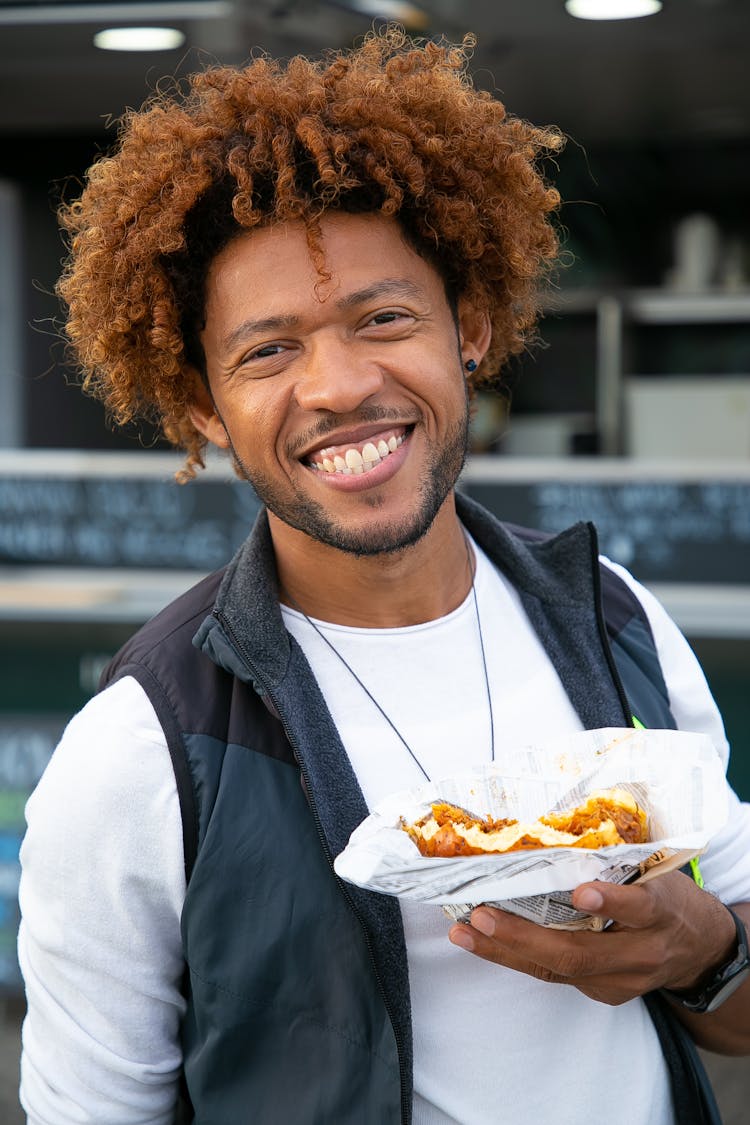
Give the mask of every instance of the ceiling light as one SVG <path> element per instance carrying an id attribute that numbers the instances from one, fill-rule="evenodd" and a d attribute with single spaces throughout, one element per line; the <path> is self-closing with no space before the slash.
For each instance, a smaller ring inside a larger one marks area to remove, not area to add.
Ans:
<path id="1" fill-rule="evenodd" d="M 411 30 L 425 30 L 429 24 L 429 17 L 425 11 L 409 0 L 349 0 L 347 6 L 358 12 L 377 19 L 397 21 Z"/>
<path id="2" fill-rule="evenodd" d="M 104 50 L 127 51 L 157 51 L 170 50 L 180 47 L 185 41 L 185 34 L 178 29 L 165 27 L 119 27 L 102 30 L 94 35 L 94 46 Z"/>
<path id="3" fill-rule="evenodd" d="M 141 0 L 135 5 L 124 0 L 85 0 L 81 3 L 55 2 L 25 3 L 21 0 L 0 0 L 0 26 L 7 25 L 18 26 L 48 24 L 60 25 L 79 24 L 96 24 L 111 26 L 133 21 L 136 9 L 140 20 L 156 23 L 163 20 L 210 20 L 227 19 L 234 14 L 234 0 Z"/>
<path id="4" fill-rule="evenodd" d="M 565 0 L 565 8 L 569 15 L 582 19 L 597 20 L 611 20 L 635 18 L 656 14 L 662 9 L 662 0 Z"/>

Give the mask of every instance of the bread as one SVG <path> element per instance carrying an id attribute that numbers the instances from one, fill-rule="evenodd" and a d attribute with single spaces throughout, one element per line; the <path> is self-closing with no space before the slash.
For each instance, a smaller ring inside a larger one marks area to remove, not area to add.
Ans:
<path id="1" fill-rule="evenodd" d="M 459 807 L 438 801 L 431 806 L 431 813 L 411 824 L 402 821 L 402 826 L 424 856 L 451 857 L 484 854 L 500 854 L 521 850 L 556 847 L 574 847 L 595 850 L 602 847 L 626 843 L 640 843 L 648 840 L 647 815 L 627 790 L 612 788 L 592 793 L 582 804 L 568 811 L 547 813 L 534 822 L 522 823 L 514 819 L 479 818 Z"/>

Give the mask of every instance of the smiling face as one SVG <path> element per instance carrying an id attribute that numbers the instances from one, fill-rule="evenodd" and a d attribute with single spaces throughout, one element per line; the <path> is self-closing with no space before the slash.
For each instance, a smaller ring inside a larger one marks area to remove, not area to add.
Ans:
<path id="1" fill-rule="evenodd" d="M 399 550 L 424 536 L 452 490 L 466 453 L 468 413 L 463 361 L 480 360 L 489 342 L 487 318 L 460 302 L 457 324 L 438 273 L 406 243 L 397 222 L 379 215 L 330 214 L 321 222 L 326 281 L 314 268 L 303 223 L 280 224 L 239 236 L 216 257 L 207 276 L 205 326 L 201 336 L 212 397 L 198 392 L 191 418 L 212 443 L 231 450 L 239 469 L 278 521 L 334 548 L 362 556 Z"/>

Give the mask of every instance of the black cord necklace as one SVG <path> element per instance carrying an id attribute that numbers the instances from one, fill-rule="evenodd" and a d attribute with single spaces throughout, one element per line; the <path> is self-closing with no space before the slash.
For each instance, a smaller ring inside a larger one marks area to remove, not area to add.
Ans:
<path id="1" fill-rule="evenodd" d="M 287 592 L 287 599 L 291 604 L 304 618 L 314 631 L 330 649 L 352 676 L 396 735 L 427 781 L 432 780 L 400 731 L 345 658 L 323 632 Z M 471 576 L 471 587 L 480 646 L 490 722 L 491 761 L 495 761 L 495 741 L 494 718 L 484 643 L 475 584 L 475 574 L 468 539 L 464 536 L 468 563 Z"/>

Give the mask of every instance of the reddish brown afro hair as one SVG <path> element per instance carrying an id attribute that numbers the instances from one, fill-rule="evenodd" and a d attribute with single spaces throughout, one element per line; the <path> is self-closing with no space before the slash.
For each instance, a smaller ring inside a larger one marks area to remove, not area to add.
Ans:
<path id="1" fill-rule="evenodd" d="M 238 231 L 277 221 L 303 220 L 315 256 L 317 224 L 324 210 L 377 211 L 399 219 L 409 240 L 439 268 L 448 291 L 467 295 L 489 311 L 493 330 L 491 348 L 472 381 L 475 386 L 494 378 L 507 357 L 525 348 L 537 320 L 540 282 L 557 256 L 557 240 L 551 219 L 560 199 L 541 174 L 540 160 L 563 145 L 560 134 L 511 117 L 488 93 L 475 90 L 467 73 L 471 36 L 460 47 L 414 42 L 396 28 L 368 36 L 357 50 L 332 54 L 319 63 L 297 56 L 284 65 L 264 57 L 243 68 L 216 67 L 191 76 L 184 91 L 155 97 L 140 111 L 126 114 L 115 151 L 90 168 L 81 198 L 61 209 L 61 222 L 69 237 L 70 255 L 57 290 L 68 308 L 67 334 L 87 391 L 101 399 L 118 424 L 143 416 L 157 420 L 166 438 L 188 452 L 186 479 L 201 465 L 205 441 L 188 418 L 195 369 L 201 370 L 200 328 L 205 274 L 212 258 Z"/>

